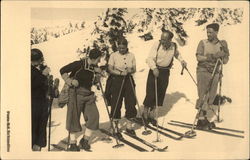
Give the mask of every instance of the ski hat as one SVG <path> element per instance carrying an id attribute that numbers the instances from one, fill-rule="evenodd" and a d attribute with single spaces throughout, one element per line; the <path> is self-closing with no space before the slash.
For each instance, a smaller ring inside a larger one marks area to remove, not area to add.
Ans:
<path id="1" fill-rule="evenodd" d="M 208 25 L 207 24 L 206 29 L 211 28 L 215 31 L 217 31 L 218 33 L 219 29 L 219 24 L 217 23 L 213 23 Z"/>
<path id="2" fill-rule="evenodd" d="M 93 48 L 95 49 L 91 49 L 89 53 L 89 58 L 92 59 L 96 59 L 102 55 L 100 50 Z"/>
<path id="3" fill-rule="evenodd" d="M 31 49 L 31 61 L 37 61 L 41 59 L 43 60 L 44 58 L 43 59 L 43 54 L 40 50 L 35 48 L 36 49 Z"/>

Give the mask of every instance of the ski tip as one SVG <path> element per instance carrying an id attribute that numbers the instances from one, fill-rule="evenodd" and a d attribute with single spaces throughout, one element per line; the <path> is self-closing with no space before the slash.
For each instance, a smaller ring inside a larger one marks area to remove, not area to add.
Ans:
<path id="1" fill-rule="evenodd" d="M 163 148 L 161 149 L 165 151 L 168 149 L 168 146 L 167 146 Z"/>
<path id="2" fill-rule="evenodd" d="M 184 134 L 185 138 L 193 138 L 197 135 L 195 131 L 191 130 L 189 131 L 188 131 Z"/>
<path id="3" fill-rule="evenodd" d="M 124 144 L 119 144 L 112 146 L 112 148 L 120 148 L 124 146 Z"/>

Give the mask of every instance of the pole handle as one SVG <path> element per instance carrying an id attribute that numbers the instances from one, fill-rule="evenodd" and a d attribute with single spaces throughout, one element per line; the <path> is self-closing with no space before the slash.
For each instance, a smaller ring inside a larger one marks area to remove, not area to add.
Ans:
<path id="1" fill-rule="evenodd" d="M 185 68 L 186 67 L 182 67 L 181 74 L 182 76 Z"/>

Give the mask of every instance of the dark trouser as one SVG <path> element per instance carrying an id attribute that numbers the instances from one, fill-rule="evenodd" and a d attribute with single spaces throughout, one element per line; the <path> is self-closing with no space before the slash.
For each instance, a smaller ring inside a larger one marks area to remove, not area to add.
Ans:
<path id="1" fill-rule="evenodd" d="M 45 99 L 33 99 L 31 100 L 32 106 L 32 146 L 35 144 L 40 146 L 41 147 L 45 147 L 46 145 L 46 129 L 48 118 L 48 101 Z"/>
<path id="2" fill-rule="evenodd" d="M 170 70 L 168 69 L 159 69 L 159 75 L 157 79 L 157 90 L 158 102 L 158 106 L 162 106 L 163 104 L 164 99 L 167 87 L 168 87 L 170 72 Z M 145 107 L 147 107 L 151 109 L 153 109 L 156 104 L 155 99 L 155 77 L 152 70 L 149 70 L 147 81 L 146 90 L 146 96 L 143 103 Z"/>
<path id="3" fill-rule="evenodd" d="M 76 89 L 70 88 L 69 93 L 69 101 L 67 111 L 66 125 L 66 129 L 70 132 L 78 132 L 82 131 L 82 128 L 80 122 L 80 116 L 82 112 L 86 123 L 86 128 L 93 130 L 95 130 L 99 129 L 99 113 L 97 107 L 95 103 L 95 98 L 93 92 L 90 91 L 84 88 L 81 87 Z"/>
<path id="4" fill-rule="evenodd" d="M 112 79 L 112 75 L 108 75 L 110 76 L 107 78 L 105 90 L 105 97 L 107 101 L 109 107 L 111 104 L 111 93 Z"/>
<path id="5" fill-rule="evenodd" d="M 112 82 L 111 91 L 112 95 L 111 104 L 111 117 L 115 118 L 116 119 L 120 119 L 121 117 L 121 110 L 123 98 L 125 99 L 125 110 L 126 108 L 125 116 L 127 119 L 136 117 L 137 113 L 137 111 L 135 107 L 136 101 L 135 96 L 133 91 L 133 87 L 135 90 L 135 84 L 133 79 L 131 75 L 130 77 L 132 81 L 133 85 L 132 85 L 128 76 L 125 77 L 124 83 L 119 100 L 117 106 L 116 105 L 120 90 L 121 90 L 121 85 L 124 78 L 124 76 L 122 76 L 112 75 Z"/>

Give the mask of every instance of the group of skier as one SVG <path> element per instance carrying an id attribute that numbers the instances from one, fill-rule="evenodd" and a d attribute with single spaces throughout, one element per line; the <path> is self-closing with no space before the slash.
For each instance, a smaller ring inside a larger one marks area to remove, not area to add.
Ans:
<path id="1" fill-rule="evenodd" d="M 64 81 L 69 86 L 69 98 L 67 110 L 66 127 L 69 133 L 69 151 L 81 151 L 79 149 L 90 150 L 90 141 L 94 131 L 99 130 L 99 113 L 96 104 L 96 98 L 95 94 L 91 89 L 93 85 L 101 85 L 100 78 L 102 71 L 98 65 L 103 53 L 97 49 L 91 49 L 87 57 L 64 66 L 60 69 L 60 73 Z M 138 105 L 135 89 L 136 85 L 132 75 L 136 72 L 136 60 L 134 54 L 129 51 L 128 42 L 124 36 L 117 41 L 117 50 L 110 55 L 108 62 L 108 72 L 109 76 L 106 84 L 104 97 L 110 107 L 111 113 L 108 112 L 112 125 L 114 125 L 112 133 L 117 139 L 122 139 L 122 135 L 118 126 L 121 115 L 121 109 L 124 98 L 126 125 L 126 133 L 136 137 L 136 133 L 132 124 L 137 115 L 136 103 Z M 197 118 L 197 128 L 202 129 L 211 129 L 215 127 L 214 120 L 214 115 L 210 114 L 211 108 L 214 112 L 213 102 L 216 95 L 218 83 L 221 77 L 221 74 L 218 66 L 228 62 L 229 53 L 226 41 L 218 39 L 217 35 L 219 30 L 219 25 L 215 23 L 207 25 L 207 39 L 201 40 L 197 48 L 196 55 L 198 63 L 197 68 L 197 77 L 198 99 L 195 107 L 199 110 Z M 155 110 L 159 107 L 164 107 L 163 102 L 169 82 L 170 70 L 173 64 L 174 57 L 178 60 L 184 69 L 187 69 L 187 63 L 182 57 L 179 51 L 176 43 L 172 42 L 174 35 L 170 30 L 163 30 L 159 41 L 158 39 L 150 50 L 149 55 L 146 61 L 150 69 L 148 74 L 146 86 L 146 94 L 143 103 L 143 110 L 140 114 L 146 126 L 150 123 L 155 125 L 158 123 L 155 114 Z M 47 117 L 40 116 L 44 111 L 45 113 L 47 104 L 39 103 L 45 99 L 46 85 L 42 86 L 50 69 L 40 70 L 36 68 L 43 60 L 42 51 L 35 49 L 31 49 L 32 73 L 32 146 L 34 151 L 39 150 L 45 146 L 46 136 L 46 127 Z M 76 134 L 82 130 L 80 119 L 81 112 L 83 113 L 85 124 L 85 129 L 78 146 L 76 140 Z M 37 92 L 43 97 L 37 103 L 33 103 Z M 209 87 L 209 95 L 204 104 L 204 97 Z M 40 86 L 34 84 L 39 81 L 42 82 Z M 39 113 L 40 120 L 37 119 Z M 35 60 L 39 62 L 34 64 Z"/>

